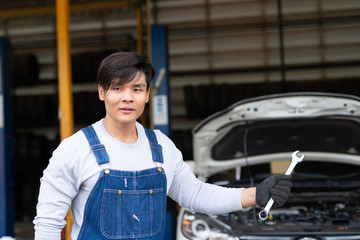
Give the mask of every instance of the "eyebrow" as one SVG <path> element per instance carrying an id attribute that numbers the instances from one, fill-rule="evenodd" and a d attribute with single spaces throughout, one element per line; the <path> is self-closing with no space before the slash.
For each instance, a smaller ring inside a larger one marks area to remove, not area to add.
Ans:
<path id="1" fill-rule="evenodd" d="M 144 87 L 147 86 L 143 83 L 135 83 L 131 86 L 136 87 Z"/>

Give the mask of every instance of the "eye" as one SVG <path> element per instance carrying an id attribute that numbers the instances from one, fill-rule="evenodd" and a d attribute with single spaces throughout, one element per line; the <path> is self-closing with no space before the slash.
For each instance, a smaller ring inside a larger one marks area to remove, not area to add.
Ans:
<path id="1" fill-rule="evenodd" d="M 121 91 L 121 88 L 119 87 L 115 87 L 111 90 L 116 91 Z"/>

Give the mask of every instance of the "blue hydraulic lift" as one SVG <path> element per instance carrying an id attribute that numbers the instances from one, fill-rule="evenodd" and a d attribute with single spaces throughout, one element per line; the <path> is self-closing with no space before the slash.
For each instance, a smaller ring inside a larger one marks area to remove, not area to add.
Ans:
<path id="1" fill-rule="evenodd" d="M 0 38 L 0 237 L 5 236 L 14 236 L 14 221 L 13 188 L 13 173 L 12 150 L 12 134 L 11 115 L 12 117 L 11 108 L 11 92 L 10 73 L 11 51 L 10 44 L 8 40 L 4 38 Z"/>
<path id="2" fill-rule="evenodd" d="M 152 94 L 152 117 L 154 128 L 159 130 L 170 138 L 171 138 L 170 104 L 169 76 L 168 65 L 168 34 L 166 26 L 160 25 L 153 25 L 151 28 L 151 49 L 152 63 L 156 72 L 153 83 Z M 164 239 L 174 239 L 174 225 L 175 203 L 169 198 L 166 221 L 166 227 Z"/>
<path id="3" fill-rule="evenodd" d="M 160 130 L 169 137 L 171 137 L 170 107 L 169 75 L 168 72 L 168 43 L 167 30 L 166 26 L 160 25 L 152 25 L 151 28 L 151 49 L 152 63 L 155 69 L 156 73 L 153 83 L 152 102 L 152 109 L 154 128 Z"/>

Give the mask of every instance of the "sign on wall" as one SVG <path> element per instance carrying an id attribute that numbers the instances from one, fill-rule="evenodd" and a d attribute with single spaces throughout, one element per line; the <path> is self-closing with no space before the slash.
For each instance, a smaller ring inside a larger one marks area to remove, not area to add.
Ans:
<path id="1" fill-rule="evenodd" d="M 153 110 L 154 124 L 157 125 L 165 125 L 169 124 L 168 102 L 168 99 L 166 95 L 157 95 L 153 97 Z"/>

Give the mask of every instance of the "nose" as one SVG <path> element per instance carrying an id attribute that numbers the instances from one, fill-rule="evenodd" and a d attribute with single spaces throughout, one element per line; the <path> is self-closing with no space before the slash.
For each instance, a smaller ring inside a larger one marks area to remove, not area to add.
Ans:
<path id="1" fill-rule="evenodd" d="M 123 91 L 122 100 L 122 101 L 127 102 L 132 102 L 133 100 L 133 91 L 131 89 L 127 89 Z"/>

